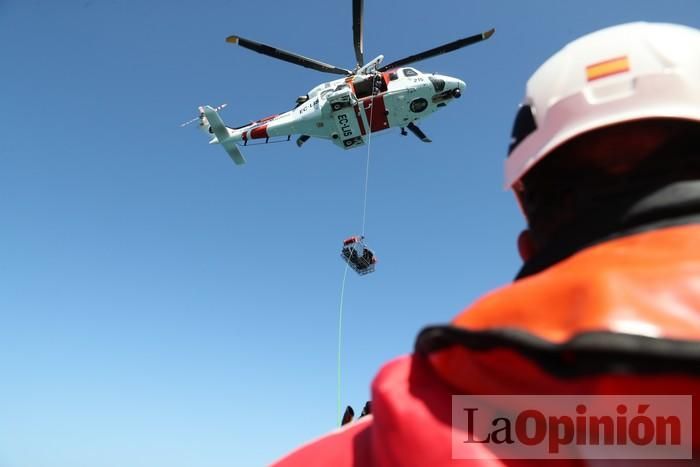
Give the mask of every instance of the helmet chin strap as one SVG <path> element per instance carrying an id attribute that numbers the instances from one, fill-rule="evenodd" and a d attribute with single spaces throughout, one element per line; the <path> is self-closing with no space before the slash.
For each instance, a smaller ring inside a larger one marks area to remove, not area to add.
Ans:
<path id="1" fill-rule="evenodd" d="M 516 280 L 535 274 L 587 247 L 612 239 L 661 228 L 696 223 L 700 223 L 700 180 L 672 182 L 657 188 L 645 187 L 621 193 L 612 191 L 588 201 L 587 205 L 576 218 L 553 234 L 547 245 L 537 251 L 532 258 L 526 261 L 517 275 Z"/>

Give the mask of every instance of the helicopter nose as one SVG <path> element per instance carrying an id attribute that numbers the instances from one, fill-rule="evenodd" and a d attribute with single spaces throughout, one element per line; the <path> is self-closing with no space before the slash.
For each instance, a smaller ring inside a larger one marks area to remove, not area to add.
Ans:
<path id="1" fill-rule="evenodd" d="M 460 98 L 462 94 L 466 87 L 466 83 L 463 81 L 456 78 L 451 78 L 449 82 L 450 84 L 449 89 L 453 98 Z"/>
<path id="2" fill-rule="evenodd" d="M 460 98 L 463 92 L 466 88 L 466 83 L 458 78 L 442 75 L 432 75 L 431 80 L 435 89 L 436 93 L 433 99 L 434 102 L 441 103 L 453 99 Z"/>
<path id="3" fill-rule="evenodd" d="M 461 97 L 462 92 L 466 89 L 466 83 L 459 79 L 451 77 L 446 77 L 445 81 L 447 82 L 446 90 L 451 92 L 453 98 L 457 98 Z"/>
<path id="4" fill-rule="evenodd" d="M 464 81 L 456 79 L 456 86 L 453 90 L 451 95 L 455 98 L 460 98 L 464 89 L 465 89 L 466 85 Z"/>

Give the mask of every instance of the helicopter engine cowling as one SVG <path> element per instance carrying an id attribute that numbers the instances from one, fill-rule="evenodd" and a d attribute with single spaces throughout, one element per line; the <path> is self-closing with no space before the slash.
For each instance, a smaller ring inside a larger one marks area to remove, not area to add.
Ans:
<path id="1" fill-rule="evenodd" d="M 300 96 L 296 99 L 296 103 L 295 108 L 298 107 L 303 104 L 309 100 L 309 95 L 307 94 L 305 95 Z"/>

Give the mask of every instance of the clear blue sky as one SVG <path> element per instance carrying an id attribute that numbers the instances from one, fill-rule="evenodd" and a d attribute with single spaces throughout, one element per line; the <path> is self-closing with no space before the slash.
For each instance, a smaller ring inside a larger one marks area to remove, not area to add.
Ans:
<path id="1" fill-rule="evenodd" d="M 6 0 L 0 3 L 0 49 L 3 58 L 0 170 L 0 467 L 208 467 L 267 464 L 295 446 L 334 428 L 336 416 L 336 358 L 338 309 L 344 266 L 338 255 L 342 239 L 361 230 L 366 148 L 345 152 L 326 142 L 311 139 L 302 150 L 288 143 L 244 149 L 249 163 L 242 169 L 192 127 L 181 129 L 178 124 L 195 116 L 197 105 L 230 103 L 221 115 L 232 126 L 289 109 L 298 95 L 333 76 L 279 62 L 223 42 L 226 36 L 236 33 L 344 67 L 353 67 L 350 0 L 164 2 Z M 447 0 L 436 2 L 365 0 L 365 48 L 368 59 L 382 52 L 388 61 L 493 27 L 498 31 L 489 41 L 416 65 L 420 70 L 459 77 L 469 83 L 464 98 L 424 121 L 420 127 L 435 141 L 429 145 L 395 131 L 372 139 L 366 235 L 381 260 L 375 275 L 347 277 L 343 353 L 343 402 L 359 408 L 368 397 L 371 380 L 384 361 L 411 351 L 416 333 L 426 324 L 446 321 L 480 295 L 511 280 L 520 263 L 513 242 L 523 223 L 511 195 L 502 189 L 502 166 L 514 111 L 523 94 L 524 83 L 539 63 L 575 37 L 607 25 L 636 20 L 669 21 L 700 27 L 698 0 L 475 1 Z"/>

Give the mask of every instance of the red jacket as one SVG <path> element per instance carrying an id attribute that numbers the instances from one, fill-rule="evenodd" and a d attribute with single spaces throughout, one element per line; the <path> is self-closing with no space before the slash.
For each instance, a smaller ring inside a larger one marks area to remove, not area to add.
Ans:
<path id="1" fill-rule="evenodd" d="M 686 394 L 700 395 L 700 225 L 669 228 L 620 238 L 586 249 L 536 275 L 520 280 L 484 297 L 457 316 L 449 326 L 426 328 L 418 337 L 415 354 L 396 359 L 383 367 L 372 384 L 372 414 L 298 449 L 273 465 L 278 467 L 349 466 L 387 467 L 392 466 L 555 466 L 611 465 L 608 461 L 562 460 L 499 460 L 485 444 L 470 444 L 476 460 L 452 460 L 451 441 L 451 395 L 456 394 Z M 636 461 L 614 461 L 612 465 L 698 465 L 696 461 Z M 694 430 L 693 457 L 700 460 L 700 410 L 692 410 Z"/>

